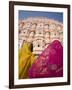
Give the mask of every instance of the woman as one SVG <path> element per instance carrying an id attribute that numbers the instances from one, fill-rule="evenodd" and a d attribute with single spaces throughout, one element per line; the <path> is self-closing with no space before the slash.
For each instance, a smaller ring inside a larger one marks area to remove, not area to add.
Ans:
<path id="1" fill-rule="evenodd" d="M 35 61 L 34 63 L 29 70 L 29 77 L 32 78 L 41 78 L 45 77 L 43 78 L 48 77 L 62 77 L 63 75 L 63 48 L 61 44 L 58 40 L 56 40 L 52 42 L 41 54 L 40 56 L 39 54 L 39 56 Z"/>
<path id="2" fill-rule="evenodd" d="M 23 44 L 20 50 L 19 51 L 19 79 L 29 78 L 28 77 L 28 71 L 31 66 L 33 63 L 35 59 L 35 55 L 32 54 L 32 44 L 27 42 L 23 43 Z"/>

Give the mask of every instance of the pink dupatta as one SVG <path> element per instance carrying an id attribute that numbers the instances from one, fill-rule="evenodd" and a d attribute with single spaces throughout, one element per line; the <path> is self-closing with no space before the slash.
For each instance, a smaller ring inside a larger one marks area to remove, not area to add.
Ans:
<path id="1" fill-rule="evenodd" d="M 37 60 L 36 59 L 34 63 L 29 70 L 28 75 L 29 73 L 29 78 L 38 78 L 53 77 L 62 77 L 63 75 L 63 48 L 61 44 L 58 40 L 56 40 L 52 42 L 38 57 Z"/>

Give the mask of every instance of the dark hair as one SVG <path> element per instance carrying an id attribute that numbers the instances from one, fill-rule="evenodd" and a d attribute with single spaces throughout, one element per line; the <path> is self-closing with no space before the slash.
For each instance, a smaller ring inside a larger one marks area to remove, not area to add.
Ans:
<path id="1" fill-rule="evenodd" d="M 31 52 L 33 52 L 33 44 L 31 42 Z"/>

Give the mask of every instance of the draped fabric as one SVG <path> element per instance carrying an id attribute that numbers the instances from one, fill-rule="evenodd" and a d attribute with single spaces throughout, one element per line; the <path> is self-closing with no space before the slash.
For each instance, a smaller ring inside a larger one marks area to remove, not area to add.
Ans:
<path id="1" fill-rule="evenodd" d="M 58 40 L 56 40 L 52 42 L 39 56 L 35 61 L 33 64 L 30 68 L 28 72 L 29 78 L 36 78 L 51 77 L 62 77 L 63 75 L 63 48 L 61 44 Z"/>
<path id="2" fill-rule="evenodd" d="M 32 54 L 31 49 L 31 44 L 29 43 L 24 43 L 20 50 L 19 51 L 19 79 L 29 78 L 28 77 L 28 71 L 31 66 L 33 63 L 35 59 L 35 55 Z"/>
<path id="3" fill-rule="evenodd" d="M 20 50 L 19 51 L 19 79 L 32 78 L 43 78 L 50 77 L 48 78 L 53 77 L 62 77 L 63 75 L 63 48 L 61 44 L 58 40 L 56 40 L 52 42 L 37 58 L 31 51 L 31 44 L 29 43 L 24 43 Z"/>

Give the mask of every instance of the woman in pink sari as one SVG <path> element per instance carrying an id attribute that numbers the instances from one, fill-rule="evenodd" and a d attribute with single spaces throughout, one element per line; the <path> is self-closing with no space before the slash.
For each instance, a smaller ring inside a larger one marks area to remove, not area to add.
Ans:
<path id="1" fill-rule="evenodd" d="M 37 58 L 37 61 L 36 59 L 34 63 L 29 70 L 28 75 L 29 73 L 29 78 L 39 78 L 54 77 L 62 77 L 63 75 L 63 48 L 61 44 L 58 40 L 56 40 L 52 42 L 41 54 L 42 55 L 38 55 L 40 56 Z"/>

